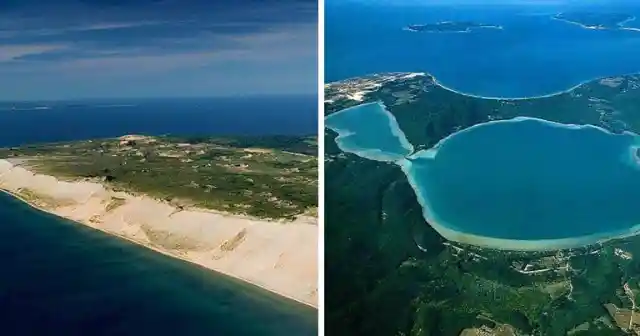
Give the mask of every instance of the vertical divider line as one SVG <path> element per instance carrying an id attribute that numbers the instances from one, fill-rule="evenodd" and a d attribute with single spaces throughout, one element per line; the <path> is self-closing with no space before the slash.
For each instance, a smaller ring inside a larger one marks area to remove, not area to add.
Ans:
<path id="1" fill-rule="evenodd" d="M 324 321 L 325 317 L 324 306 L 324 276 L 325 272 L 324 261 L 324 251 L 325 247 L 324 232 L 324 182 L 325 178 L 324 171 L 324 107 L 324 30 L 324 0 L 318 0 L 318 59 L 318 71 L 317 75 L 318 81 L 318 231 L 318 278 L 318 335 L 324 335 Z"/>

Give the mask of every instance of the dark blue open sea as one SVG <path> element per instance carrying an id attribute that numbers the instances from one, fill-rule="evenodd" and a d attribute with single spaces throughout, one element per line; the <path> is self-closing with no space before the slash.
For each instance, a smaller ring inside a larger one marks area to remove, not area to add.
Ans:
<path id="1" fill-rule="evenodd" d="M 259 97 L 183 99 L 131 100 L 44 102 L 0 102 L 0 147 L 25 143 L 62 141 L 120 136 L 126 134 L 161 135 L 166 134 L 189 135 L 308 135 L 317 134 L 317 96 L 279 96 L 277 97 Z"/>
<path id="2" fill-rule="evenodd" d="M 599 7 L 557 7 L 546 5 L 537 6 L 535 1 L 526 1 L 526 5 L 506 6 L 485 5 L 479 6 L 428 6 L 429 0 L 416 5 L 420 1 L 353 1 L 327 0 L 325 13 L 325 82 L 380 72 L 429 72 L 444 85 L 461 92 L 487 97 L 527 97 L 544 95 L 565 90 L 582 82 L 599 77 L 640 72 L 640 31 L 615 31 L 583 29 L 579 26 L 551 19 L 552 15 L 564 11 L 620 12 L 637 16 L 637 20 L 627 23 L 632 27 L 640 27 L 640 2 L 628 0 L 629 5 L 603 5 Z M 471 21 L 504 26 L 503 30 L 479 29 L 469 33 L 422 33 L 402 30 L 406 25 L 435 23 L 442 21 Z M 415 5 L 398 5 L 407 2 Z"/>
<path id="3" fill-rule="evenodd" d="M 317 335 L 317 310 L 284 298 L 240 281 L 158 253 L 78 224 L 40 212 L 0 192 L 0 255 L 3 264 L 0 279 L 0 335 Z M 143 134 L 313 134 L 317 132 L 316 97 L 265 98 L 250 99 L 185 100 L 61 103 L 1 103 L 0 108 L 0 147 L 29 143 L 117 136 L 130 133 Z"/>

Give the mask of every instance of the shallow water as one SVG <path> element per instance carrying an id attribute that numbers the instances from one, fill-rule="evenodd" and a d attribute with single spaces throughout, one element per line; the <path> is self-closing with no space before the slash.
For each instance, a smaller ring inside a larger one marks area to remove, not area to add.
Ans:
<path id="1" fill-rule="evenodd" d="M 414 190 L 423 209 L 425 220 L 448 239 L 485 246 L 510 249 L 541 249 L 578 246 L 635 232 L 640 221 L 636 200 L 640 199 L 640 168 L 636 154 L 640 138 L 633 133 L 613 134 L 594 126 L 579 126 L 554 123 L 540 119 L 522 117 L 479 124 L 453 134 L 442 140 L 431 149 L 419 151 L 402 160 L 396 158 L 408 150 L 400 139 L 404 137 L 393 116 L 378 104 L 362 106 L 362 110 L 370 110 L 375 107 L 386 114 L 387 130 L 395 128 L 400 137 L 382 136 L 382 118 L 376 118 L 373 125 L 345 116 L 358 108 L 352 108 L 328 117 L 326 126 L 341 134 L 350 134 L 336 140 L 342 150 L 371 159 L 396 163 L 401 166 Z M 385 140 L 384 146 L 394 154 L 374 158 L 366 154 Z"/>
<path id="2" fill-rule="evenodd" d="M 343 151 L 356 153 L 360 156 L 374 160 L 385 161 L 394 161 L 401 160 L 413 152 L 413 147 L 407 140 L 400 130 L 396 121 L 381 103 L 369 103 L 356 106 L 325 117 L 325 126 L 334 130 L 340 135 L 336 140 L 337 144 Z M 359 127 L 356 132 L 351 132 L 353 125 L 366 124 Z"/>
<path id="3" fill-rule="evenodd" d="M 92 229 L 38 211 L 0 192 L 0 253 L 3 263 L 3 272 L 0 278 L 0 335 L 46 335 L 54 333 L 68 335 L 317 335 L 316 310 L 283 298 L 251 285 L 158 253 Z"/>

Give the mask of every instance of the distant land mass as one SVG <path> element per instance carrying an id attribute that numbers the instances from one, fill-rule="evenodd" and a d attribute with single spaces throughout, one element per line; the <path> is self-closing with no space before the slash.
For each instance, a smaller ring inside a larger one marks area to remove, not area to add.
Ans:
<path id="1" fill-rule="evenodd" d="M 640 294 L 640 236 L 633 235 L 572 248 L 541 251 L 505 251 L 452 241 L 445 238 L 424 220 L 423 210 L 406 175 L 397 165 L 367 159 L 341 150 L 336 142 L 337 133 L 328 128 L 325 133 L 325 235 L 327 264 L 325 268 L 327 333 L 334 334 L 401 335 L 618 335 L 637 334 L 640 329 L 640 317 L 636 309 Z M 394 117 L 416 152 L 431 148 L 450 135 L 478 124 L 521 117 L 542 119 L 563 124 L 593 125 L 615 134 L 640 131 L 640 74 L 595 79 L 565 91 L 550 96 L 519 99 L 489 99 L 467 95 L 445 88 L 431 75 L 424 73 L 381 73 L 330 83 L 325 86 L 325 117 L 352 107 L 379 101 Z M 371 155 L 381 154 L 372 150 Z"/>
<path id="2" fill-rule="evenodd" d="M 499 29 L 503 29 L 503 27 L 499 25 L 485 24 L 466 21 L 442 21 L 442 22 L 427 24 L 418 24 L 408 25 L 405 30 L 417 32 L 425 32 L 448 33 L 465 33 L 472 32 L 472 30 L 482 28 Z"/>
<path id="3" fill-rule="evenodd" d="M 608 13 L 586 12 L 563 12 L 556 14 L 551 18 L 580 26 L 586 29 L 605 30 L 629 30 L 640 31 L 638 28 L 626 27 L 623 25 L 636 19 L 633 15 L 621 13 Z"/>

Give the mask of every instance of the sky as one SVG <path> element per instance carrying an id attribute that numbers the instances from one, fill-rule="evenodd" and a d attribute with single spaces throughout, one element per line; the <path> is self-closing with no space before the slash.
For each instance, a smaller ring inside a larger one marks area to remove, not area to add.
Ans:
<path id="1" fill-rule="evenodd" d="M 317 1 L 308 0 L 72 0 L 5 0 L 0 3 L 0 100 L 54 100 L 96 98 L 161 97 L 197 97 L 284 94 L 315 94 L 317 87 Z"/>

